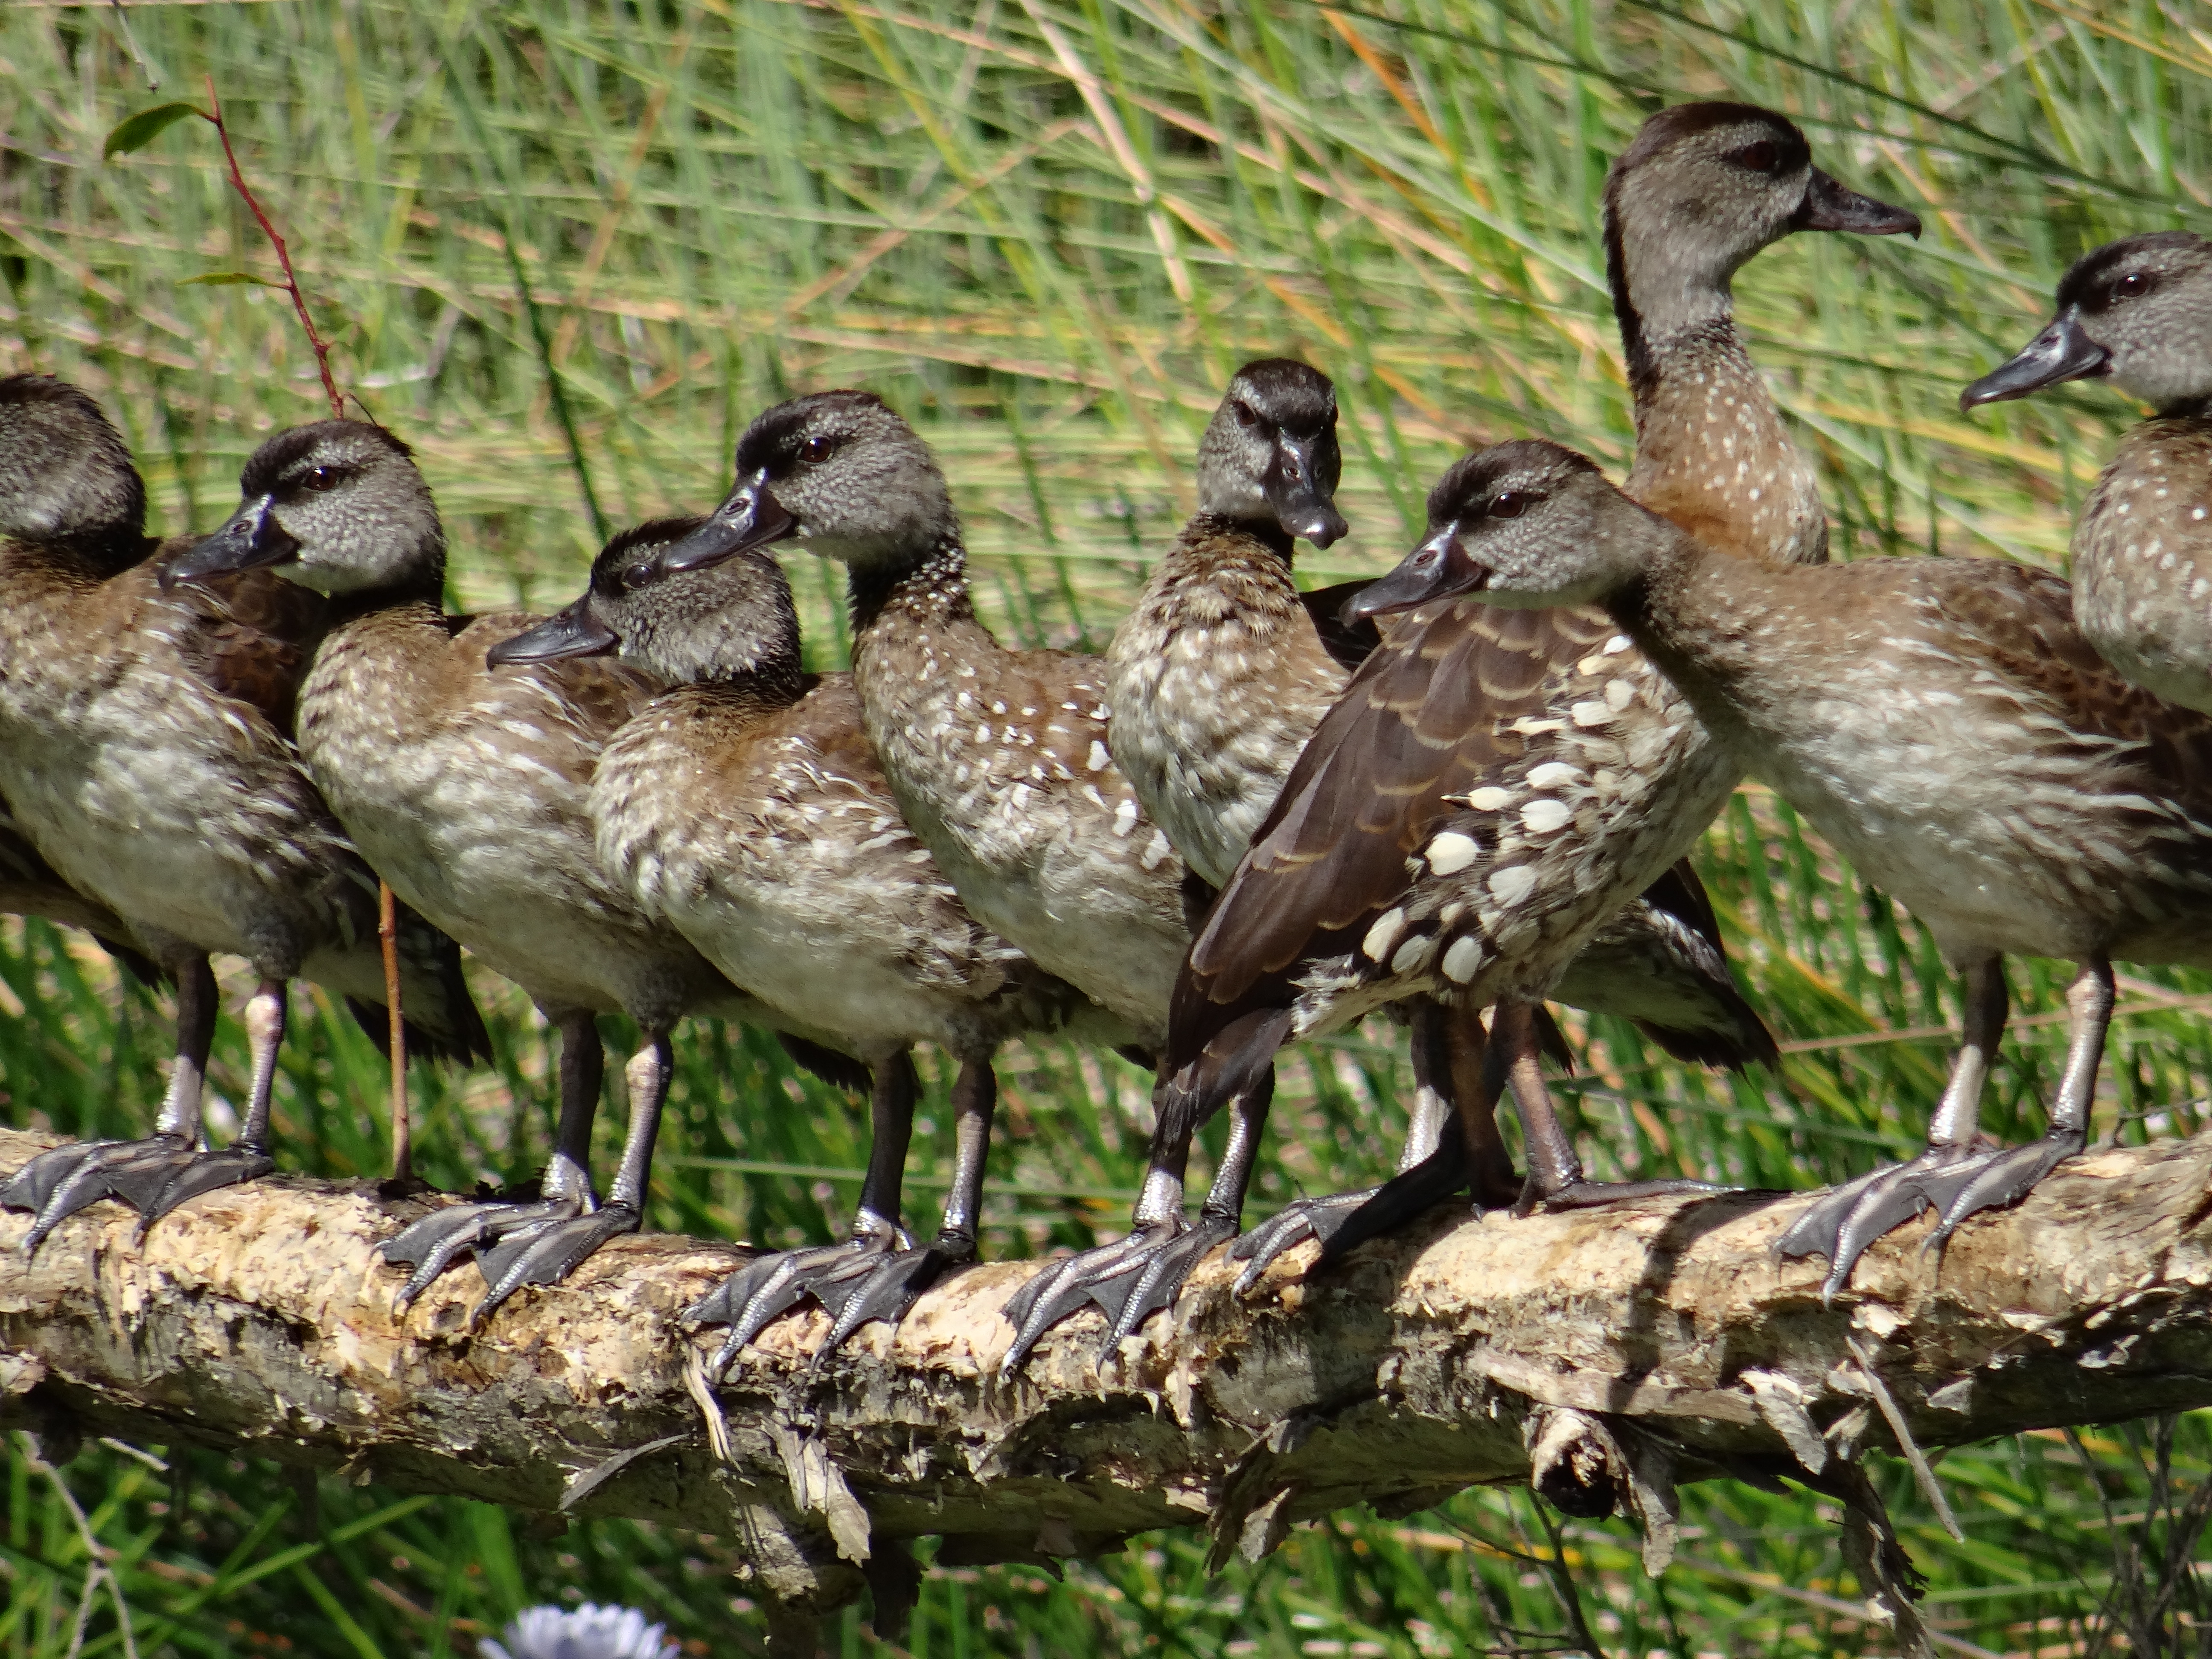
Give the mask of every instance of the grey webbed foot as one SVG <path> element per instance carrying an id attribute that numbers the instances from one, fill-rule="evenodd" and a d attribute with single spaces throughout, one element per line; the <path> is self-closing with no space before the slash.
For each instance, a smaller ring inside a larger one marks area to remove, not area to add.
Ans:
<path id="1" fill-rule="evenodd" d="M 1832 1265 L 1821 1289 L 1822 1302 L 1829 1302 L 1846 1286 L 1858 1258 L 1877 1240 L 1930 1207 L 1942 1212 L 1980 1165 L 1977 1156 L 1966 1149 L 1949 1146 L 1929 1148 L 1911 1160 L 1844 1184 L 1816 1202 L 1784 1236 L 1776 1247 L 1781 1255 L 1792 1258 L 1824 1255 Z"/>
<path id="2" fill-rule="evenodd" d="M 592 1212 L 510 1232 L 481 1256 L 480 1264 L 489 1290 L 470 1315 L 470 1328 L 476 1330 L 513 1294 L 529 1285 L 557 1285 L 611 1238 L 639 1231 L 643 1218 L 637 1210 L 622 1202 L 611 1202 Z"/>
<path id="3" fill-rule="evenodd" d="M 1326 1258 L 1328 1246 L 1356 1213 L 1383 1190 L 1379 1187 L 1296 1200 L 1235 1241 L 1231 1249 L 1231 1258 L 1246 1262 L 1233 1287 L 1237 1294 L 1247 1294 L 1279 1256 L 1310 1238 L 1322 1243 Z"/>
<path id="4" fill-rule="evenodd" d="M 951 1267 L 974 1261 L 976 1253 L 972 1241 L 938 1241 L 896 1253 L 858 1283 L 843 1283 L 820 1297 L 836 1316 L 833 1328 L 816 1357 L 817 1363 L 835 1352 L 848 1336 L 869 1322 L 881 1321 L 897 1328 L 917 1299 Z"/>
<path id="5" fill-rule="evenodd" d="M 141 1210 L 161 1192 L 168 1181 L 203 1155 L 191 1140 L 180 1135 L 157 1133 L 142 1139 L 100 1143 L 88 1149 L 52 1186 L 23 1243 L 25 1253 L 31 1254 L 64 1219 L 100 1200 L 112 1196 Z"/>
<path id="6" fill-rule="evenodd" d="M 132 1144 L 111 1140 L 68 1142 L 41 1152 L 20 1169 L 0 1190 L 0 1208 L 29 1212 L 34 1215 L 44 1209 L 57 1188 L 88 1158 L 106 1148 Z"/>
<path id="7" fill-rule="evenodd" d="M 580 1205 L 573 1199 L 551 1198 L 529 1202 L 484 1201 L 449 1206 L 419 1218 L 379 1248 L 386 1261 L 413 1269 L 395 1298 L 393 1312 L 402 1312 L 453 1264 L 511 1235 L 573 1218 L 580 1213 Z"/>
<path id="8" fill-rule="evenodd" d="M 701 1325 L 729 1325 L 730 1332 L 711 1366 L 718 1376 L 766 1326 L 811 1295 L 831 1312 L 833 1322 L 839 1322 L 851 1299 L 887 1265 L 900 1259 L 911 1244 L 903 1231 L 888 1225 L 862 1228 L 853 1237 L 833 1244 L 769 1254 L 752 1261 L 689 1309 L 684 1317 Z M 833 1329 L 832 1348 L 843 1337 Z"/>
<path id="9" fill-rule="evenodd" d="M 1991 1150 L 1967 1159 L 1952 1184 L 1953 1194 L 1928 1243 L 1930 1249 L 1939 1247 L 1964 1220 L 1982 1210 L 2006 1206 L 2020 1200 L 2061 1162 L 2082 1152 L 2086 1139 L 2082 1131 L 2054 1128 L 2038 1140 L 2019 1147 Z"/>
<path id="10" fill-rule="evenodd" d="M 1194 1224 L 1178 1218 L 1149 1225 L 1115 1243 L 1060 1261 L 1034 1278 L 1006 1306 L 1002 1314 L 1017 1328 L 1017 1336 L 1001 1364 L 1002 1370 L 1019 1367 L 1048 1329 L 1088 1304 L 1098 1307 L 1106 1316 L 1109 1328 L 1100 1352 L 1103 1359 L 1152 1313 L 1170 1307 L 1192 1270 L 1212 1248 L 1237 1236 L 1235 1221 L 1202 1211 Z"/>
<path id="11" fill-rule="evenodd" d="M 234 1142 L 224 1148 L 200 1152 L 180 1163 L 155 1166 L 136 1161 L 110 1180 L 119 1195 L 136 1204 L 142 1212 L 137 1233 L 141 1239 L 156 1221 L 193 1197 L 256 1179 L 274 1170 L 274 1159 L 260 1146 Z"/>

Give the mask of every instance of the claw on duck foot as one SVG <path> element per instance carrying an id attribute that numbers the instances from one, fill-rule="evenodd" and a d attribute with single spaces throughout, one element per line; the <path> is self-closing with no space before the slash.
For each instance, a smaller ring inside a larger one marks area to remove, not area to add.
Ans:
<path id="1" fill-rule="evenodd" d="M 565 1219 L 553 1219 L 507 1234 L 480 1257 L 480 1267 L 489 1287 L 484 1297 L 469 1314 L 469 1329 L 479 1330 L 493 1312 L 516 1291 L 531 1285 L 558 1285 L 611 1238 L 637 1231 L 642 1224 L 639 1212 L 626 1204 L 610 1203 L 594 1211 Z"/>
<path id="2" fill-rule="evenodd" d="M 1108 1328 L 1100 1358 L 1106 1358 L 1152 1314 L 1170 1306 L 1192 1270 L 1212 1248 L 1235 1237 L 1237 1225 L 1230 1218 L 1202 1212 L 1195 1223 L 1178 1218 L 1143 1228 L 1123 1239 L 1055 1262 L 1035 1278 L 1006 1305 L 1002 1314 L 1017 1328 L 1017 1336 L 1000 1364 L 1001 1372 L 1018 1369 L 1048 1329 L 1086 1305 L 1096 1305 L 1107 1316 Z"/>
<path id="3" fill-rule="evenodd" d="M 394 1314 L 403 1311 L 453 1264 L 506 1237 L 578 1216 L 579 1202 L 566 1198 L 526 1202 L 486 1201 L 450 1205 L 418 1219 L 379 1247 L 386 1261 L 413 1269 L 394 1300 Z"/>

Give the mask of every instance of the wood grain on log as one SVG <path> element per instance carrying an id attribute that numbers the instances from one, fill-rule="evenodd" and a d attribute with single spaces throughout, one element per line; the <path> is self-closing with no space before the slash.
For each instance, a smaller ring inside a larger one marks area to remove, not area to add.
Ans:
<path id="1" fill-rule="evenodd" d="M 2212 1403 L 2212 1135 L 2078 1158 L 2015 1209 L 1968 1222 L 1941 1256 L 1921 1254 L 1926 1219 L 1879 1244 L 1832 1310 L 1818 1299 L 1822 1263 L 1777 1261 L 1770 1248 L 1805 1201 L 1765 1194 L 1671 1199 L 1563 1216 L 1439 1218 L 1308 1283 L 1309 1246 L 1240 1301 L 1219 1256 L 1102 1372 L 1096 1315 L 1063 1326 L 1018 1376 L 996 1373 L 1012 1331 L 997 1312 L 1032 1264 L 972 1268 L 926 1295 L 896 1336 L 872 1326 L 817 1370 L 818 1310 L 783 1318 L 709 1391 L 700 1367 L 718 1334 L 686 1332 L 677 1313 L 742 1259 L 731 1247 L 665 1236 L 617 1240 L 558 1290 L 523 1293 L 473 1336 L 464 1327 L 479 1278 L 458 1270 L 397 1320 L 390 1306 L 401 1277 L 374 1252 L 421 1203 L 381 1204 L 372 1188 L 278 1177 L 194 1200 L 136 1240 L 134 1215 L 95 1205 L 24 1260 L 25 1217 L 0 1221 L 0 1421 L 167 1443 L 185 1441 L 518 1507 L 647 1517 L 744 1540 L 759 1590 L 786 1603 L 826 1605 L 852 1594 L 869 1563 L 882 1599 L 903 1559 L 890 1540 L 945 1534 L 945 1560 L 1038 1559 L 1093 1552 L 1162 1525 L 1210 1526 L 1219 1553 L 1269 1549 L 1291 1522 L 1359 1501 L 1406 1513 L 1471 1484 L 1529 1478 L 1532 1443 L 1554 1455 L 1561 1423 L 1610 1425 L 1656 1526 L 1677 1473 L 1832 1474 L 1859 1446 L 1893 1444 L 1881 1392 L 1923 1447 Z M 0 1131 L 0 1170 L 17 1167 L 52 1138 Z"/>

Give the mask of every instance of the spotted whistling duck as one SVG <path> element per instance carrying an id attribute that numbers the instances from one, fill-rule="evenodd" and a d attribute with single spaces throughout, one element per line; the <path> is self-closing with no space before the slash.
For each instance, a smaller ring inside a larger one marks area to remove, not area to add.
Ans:
<path id="1" fill-rule="evenodd" d="M 1198 510 L 1158 566 L 1109 649 L 1111 747 L 1139 799 L 1211 890 L 1231 874 L 1306 743 L 1377 638 L 1372 631 L 1354 647 L 1314 614 L 1316 604 L 1340 604 L 1364 584 L 1302 594 L 1291 576 L 1296 538 L 1327 546 L 1346 532 L 1332 499 L 1340 471 L 1334 386 L 1321 372 L 1292 359 L 1249 363 L 1234 376 L 1199 446 Z M 1656 1017 L 1655 1036 L 1672 1051 L 1729 1065 L 1771 1055 L 1771 1037 L 1735 988 L 1702 887 L 1685 860 L 1618 914 L 1562 976 L 1563 1000 L 1633 1018 Z M 1477 1075 L 1484 1036 L 1473 1007 L 1449 1012 L 1431 997 L 1413 998 L 1415 1093 L 1401 1170 L 1432 1152 L 1451 1105 L 1455 1071 Z M 1254 1248 L 1260 1265 L 1297 1237 L 1326 1237 L 1371 1194 L 1364 1192 L 1295 1202 L 1264 1226 Z M 1484 1157 L 1474 1179 L 1482 1200 L 1511 1203 L 1516 1178 L 1486 1107 L 1460 1102 Z"/>
<path id="2" fill-rule="evenodd" d="M 144 535 L 145 489 L 120 435 L 82 391 L 48 377 L 18 374 L 0 386 L 0 786 L 17 829 L 70 887 L 117 915 L 129 939 L 177 983 L 177 1054 L 154 1133 L 147 1139 L 57 1147 L 17 1173 L 0 1202 L 36 1212 L 24 1243 L 33 1249 L 64 1217 L 106 1195 L 134 1203 L 148 1224 L 191 1197 L 267 1172 L 271 1090 L 286 1019 L 286 981 L 301 975 L 341 993 L 359 1012 L 385 998 L 375 878 L 352 848 L 301 765 L 287 732 L 298 675 L 321 617 L 319 600 L 254 576 L 186 593 L 163 592 L 157 546 Z M 464 1057 L 489 1050 L 452 943 L 410 915 L 401 927 L 404 1000 L 417 1052 Z M 201 1148 L 201 1094 L 217 1010 L 210 951 L 244 956 L 260 978 L 245 1012 L 252 1064 L 240 1132 L 220 1152 Z"/>
<path id="3" fill-rule="evenodd" d="M 2000 560 L 1889 557 L 1810 568 L 1728 557 L 1619 493 L 1585 458 L 1547 443 L 1522 440 L 1458 462 L 1431 495 L 1429 536 L 1390 579 L 1407 597 L 1468 592 L 1493 605 L 1598 605 L 1682 690 L 1713 737 L 1794 806 L 1863 877 L 1909 907 L 1963 975 L 1966 1032 L 1922 1156 L 1828 1194 L 1785 1237 L 1786 1254 L 1828 1254 L 1832 1297 L 1867 1244 L 1927 1206 L 1939 1212 L 1938 1242 L 1978 1210 L 2015 1201 L 2083 1141 L 2113 994 L 2112 960 L 2212 966 L 2212 723 L 2127 684 L 2102 660 L 2074 623 L 2069 585 L 2057 577 Z M 2007 999 L 2000 958 L 2009 952 L 2075 959 L 2069 1051 L 2046 1137 L 2019 1149 L 1977 1146 L 1978 1098 L 2003 1031 Z"/>
<path id="4" fill-rule="evenodd" d="M 2212 713 L 2212 241 L 2191 232 L 2165 232 L 2130 237 L 2096 249 L 2074 264 L 2058 286 L 2055 319 L 2016 356 L 1962 392 L 1962 408 L 2014 398 L 2069 380 L 2100 377 L 2154 407 L 2154 414 L 2125 435 L 2081 511 L 2073 537 L 2071 568 L 2076 621 L 2092 645 L 2129 680 L 2159 696 L 2203 713 Z"/>
<path id="5" fill-rule="evenodd" d="M 849 1242 L 762 1256 L 690 1310 L 693 1320 L 730 1326 L 720 1365 L 780 1313 L 811 1294 L 833 1315 L 824 1353 L 871 1319 L 894 1323 L 947 1267 L 973 1260 L 996 1089 L 992 1055 L 1007 1036 L 1082 1023 L 1086 1000 L 974 921 L 904 821 L 864 731 L 852 676 L 806 674 L 790 585 L 771 556 L 752 550 L 696 572 L 664 573 L 651 555 L 699 527 L 701 520 L 672 520 L 616 538 L 597 559 L 586 594 L 538 628 L 500 648 L 504 661 L 535 661 L 616 652 L 670 687 L 607 743 L 590 793 L 600 858 L 652 918 L 679 932 L 738 986 L 807 1027 L 831 1031 L 875 1078 L 872 1152 Z M 915 1248 L 901 1224 L 901 1186 L 918 1088 L 910 1047 L 935 1042 L 960 1062 L 952 1095 L 957 1151 L 953 1185 L 936 1238 Z"/>
<path id="6" fill-rule="evenodd" d="M 1165 1038 L 1168 1000 L 1188 937 L 1182 910 L 1183 862 L 1145 811 L 1109 750 L 1104 663 L 1060 651 L 1006 649 L 975 616 L 958 520 L 933 455 L 908 424 L 871 393 L 842 390 L 794 399 L 759 416 L 738 442 L 735 489 L 702 530 L 662 557 L 670 569 L 696 568 L 787 537 L 848 566 L 854 627 L 854 674 L 864 724 L 903 815 L 975 919 L 1120 1019 L 1141 1052 L 1156 1056 Z M 1183 1163 L 1173 1156 L 1150 1163 L 1132 1237 L 1035 1275 L 1007 1310 L 1019 1333 L 1004 1363 L 1015 1366 L 1059 1312 L 1091 1300 L 1108 1312 L 1110 1345 L 1168 1300 L 1206 1248 L 1234 1234 L 1243 1188 L 1218 1186 L 1194 1224 L 1183 1215 Z M 1229 1167 L 1247 1160 L 1270 1100 L 1272 1073 L 1237 1097 Z M 1188 1144 L 1170 1121 L 1153 1147 Z"/>
<path id="7" fill-rule="evenodd" d="M 1705 735 L 1687 706 L 1607 617 L 1595 611 L 1503 612 L 1465 600 L 1437 602 L 1400 616 L 1310 743 L 1249 853 L 1212 911 L 1177 990 L 1167 1092 L 1194 1116 L 1249 1075 L 1286 1038 L 1330 1029 L 1382 1004 L 1418 994 L 1498 1008 L 1492 1052 L 1523 1121 L 1530 1166 L 1522 1205 L 1601 1202 L 1639 1189 L 1587 1182 L 1537 1074 L 1535 1008 L 1591 933 L 1684 854 L 1732 789 L 1740 769 Z M 1732 321 L 1731 278 L 1758 252 L 1796 230 L 1917 231 L 1914 216 L 1853 193 L 1814 166 L 1804 136 L 1781 115 L 1739 104 L 1696 104 L 1653 115 L 1609 171 L 1604 194 L 1607 262 L 1633 398 L 1638 448 L 1629 489 L 1680 522 L 1743 556 L 1811 562 L 1826 557 L 1826 523 L 1810 465 L 1796 448 Z M 1460 1137 L 1446 1136 L 1435 1158 L 1395 1180 L 1326 1247 L 1335 1255 L 1459 1185 L 1468 1155 Z M 1351 607 L 1358 616 L 1381 615 L 1388 597 L 1370 587 Z M 1256 1235 L 1242 1244 L 1257 1268 L 1279 1241 Z"/>
<path id="8" fill-rule="evenodd" d="M 477 1255 L 488 1289 L 469 1318 L 477 1324 L 523 1285 L 558 1283 L 610 1237 L 639 1229 L 658 1121 L 674 1065 L 670 1031 L 687 1012 L 760 1016 L 681 936 L 645 916 L 596 858 L 586 797 L 601 747 L 659 689 L 636 669 L 597 661 L 495 668 L 486 653 L 543 619 L 528 612 L 451 617 L 443 607 L 447 545 L 435 502 L 406 445 L 380 427 L 331 420 L 285 430 L 263 443 L 244 468 L 239 512 L 172 568 L 179 581 L 259 568 L 331 599 L 331 622 L 299 690 L 300 750 L 339 820 L 396 893 L 527 993 L 561 1036 L 556 1148 L 537 1200 L 448 1205 L 424 1217 L 382 1245 L 385 1258 L 412 1269 L 397 1299 L 403 1308 L 458 1259 Z M 627 1066 L 631 1116 L 620 1165 L 604 1204 L 589 1176 L 590 1139 L 605 1066 L 596 1014 L 627 1013 L 644 1036 Z"/>

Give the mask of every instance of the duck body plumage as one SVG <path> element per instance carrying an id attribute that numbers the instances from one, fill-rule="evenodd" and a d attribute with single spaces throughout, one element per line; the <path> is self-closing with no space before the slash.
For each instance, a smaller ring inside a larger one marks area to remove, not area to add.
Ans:
<path id="1" fill-rule="evenodd" d="M 2014 953 L 2203 966 L 2212 954 L 2212 723 L 2128 684 L 2075 625 L 2073 591 L 2060 577 L 1992 559 L 1878 558 L 1817 571 L 1772 570 L 1700 555 L 1678 580 L 1662 580 L 1635 616 L 1640 636 L 1741 763 L 1792 803 L 1856 869 L 1927 924 L 1955 963 Z"/>
<path id="2" fill-rule="evenodd" d="M 1227 517 L 1200 514 L 1187 524 L 1116 634 L 1107 656 L 1112 755 L 1135 795 L 1198 876 L 1216 889 L 1229 880 L 1306 742 L 1346 685 L 1347 672 L 1324 646 L 1291 574 L 1290 538 Z"/>
<path id="3" fill-rule="evenodd" d="M 596 856 L 588 801 L 594 769 L 605 743 L 656 694 L 657 684 L 633 667 L 600 659 L 488 668 L 486 650 L 542 619 L 525 612 L 451 617 L 427 599 L 380 605 L 337 622 L 318 653 L 300 692 L 301 748 L 341 821 L 396 892 L 552 1013 L 570 1009 L 630 1013 L 645 1024 L 664 1025 L 734 996 L 727 984 L 678 936 L 652 923 Z"/>
<path id="4" fill-rule="evenodd" d="M 2212 714 L 2212 416 L 2199 409 L 2150 419 L 2126 434 L 2082 508 L 2072 540 L 2071 568 L 2076 620 L 2084 636 L 2128 679 L 2163 699 Z"/>
<path id="5" fill-rule="evenodd" d="M 882 1054 L 927 1041 L 964 1058 L 986 1054 L 1008 1035 L 1060 1027 L 1084 1000 L 972 918 L 904 819 L 862 728 L 861 706 L 849 674 L 813 677 L 793 702 L 778 702 L 746 687 L 712 682 L 678 686 L 652 702 L 605 749 L 589 798 L 601 861 L 649 913 L 695 944 L 731 980 L 789 1016 L 837 1033 L 855 1053 Z"/>
<path id="6" fill-rule="evenodd" d="M 902 814 L 977 921 L 1025 952 L 1039 967 L 1075 986 L 1128 1027 L 1128 1039 L 1152 1049 L 1164 1041 L 1169 1000 L 1188 938 L 1180 900 L 1184 866 L 1164 833 L 1150 820 L 1109 750 L 1106 666 L 1101 660 L 1051 650 L 1007 650 L 973 616 L 961 550 L 951 543 L 860 608 L 853 669 L 866 728 Z"/>
<path id="7" fill-rule="evenodd" d="M 301 670 L 319 629 L 323 601 L 261 573 L 245 573 L 205 588 L 162 591 L 150 556 L 107 575 L 71 551 L 14 543 L 0 551 L 0 583 L 7 592 L 8 672 L 0 680 L 0 747 L 5 753 L 3 787 L 15 823 L 64 880 L 123 917 L 132 941 L 167 967 L 211 950 L 243 956 L 267 979 L 303 975 L 351 1000 L 380 1002 L 385 991 L 376 927 L 376 882 L 315 788 L 286 732 Z M 421 939 L 406 952 L 409 1017 L 446 1053 L 481 1049 L 481 1025 L 453 973 Z"/>

